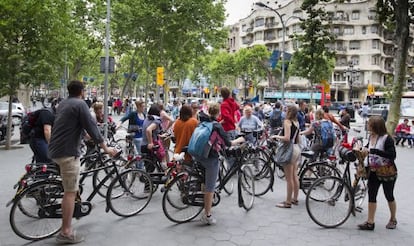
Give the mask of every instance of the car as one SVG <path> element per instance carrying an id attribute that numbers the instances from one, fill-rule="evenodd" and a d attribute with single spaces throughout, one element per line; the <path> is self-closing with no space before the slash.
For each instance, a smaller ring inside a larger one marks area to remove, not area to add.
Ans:
<path id="1" fill-rule="evenodd" d="M 7 131 L 7 115 L 1 115 L 0 113 L 0 141 L 1 141 L 5 140 Z M 14 126 L 12 123 L 11 134 L 13 135 L 14 130 Z"/>
<path id="2" fill-rule="evenodd" d="M 376 104 L 372 106 L 368 112 L 369 115 L 379 115 L 379 117 L 384 109 L 389 110 L 390 106 L 390 104 Z"/>
<path id="3" fill-rule="evenodd" d="M 20 125 L 22 119 L 26 113 L 26 111 L 24 107 L 21 103 L 12 103 L 12 120 L 14 125 Z M 9 103 L 7 102 L 0 102 L 0 115 L 4 115 L 6 116 L 8 115 L 9 107 Z"/>

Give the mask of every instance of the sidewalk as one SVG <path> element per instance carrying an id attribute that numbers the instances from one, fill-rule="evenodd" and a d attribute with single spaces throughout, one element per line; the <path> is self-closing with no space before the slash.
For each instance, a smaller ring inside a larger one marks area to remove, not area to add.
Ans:
<path id="1" fill-rule="evenodd" d="M 274 191 L 256 199 L 253 210 L 247 212 L 237 206 L 237 193 L 229 197 L 223 192 L 221 203 L 212 210 L 217 219 L 217 225 L 211 226 L 205 226 L 200 223 L 198 218 L 190 223 L 177 225 L 169 221 L 163 214 L 161 205 L 162 193 L 158 190 L 154 195 L 148 207 L 142 212 L 134 217 L 124 219 L 113 214 L 104 212 L 106 205 L 103 199 L 97 196 L 92 202 L 96 205 L 90 215 L 79 220 L 74 220 L 75 228 L 86 235 L 86 241 L 80 245 L 161 245 L 166 246 L 175 245 L 301 245 L 411 245 L 414 241 L 414 225 L 412 221 L 414 214 L 412 207 L 414 200 L 410 188 L 414 179 L 414 167 L 410 160 L 413 156 L 412 149 L 397 148 L 397 163 L 400 173 L 396 186 L 395 193 L 398 209 L 397 215 L 398 221 L 398 226 L 396 230 L 389 230 L 385 229 L 389 214 L 385 199 L 380 188 L 378 199 L 378 206 L 376 220 L 376 228 L 374 232 L 358 231 L 355 226 L 366 219 L 366 205 L 362 214 L 358 213 L 355 218 L 351 216 L 345 224 L 335 229 L 323 229 L 313 223 L 307 214 L 302 192 L 299 197 L 299 205 L 289 209 L 276 208 L 275 204 L 284 200 L 285 190 L 285 182 L 279 179 L 275 181 Z M 22 148 L 6 151 L 0 149 L 0 191 L 2 195 L 0 199 L 0 245 L 22 245 L 29 242 L 18 237 L 13 233 L 9 224 L 9 215 L 10 207 L 5 207 L 6 202 L 11 199 L 15 191 L 12 187 L 24 170 L 24 164 L 30 160 L 30 148 L 26 145 Z M 34 242 L 30 245 L 55 245 L 55 237 L 38 242 Z M 90 187 L 90 182 L 88 178 L 85 183 Z"/>

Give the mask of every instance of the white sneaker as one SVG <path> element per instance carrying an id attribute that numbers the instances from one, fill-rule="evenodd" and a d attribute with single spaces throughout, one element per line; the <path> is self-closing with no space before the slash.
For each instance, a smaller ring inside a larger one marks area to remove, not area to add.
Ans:
<path id="1" fill-rule="evenodd" d="M 212 225 L 216 224 L 216 220 L 211 214 L 208 218 L 206 215 L 207 214 L 203 214 L 201 218 L 201 222 L 207 225 Z"/>

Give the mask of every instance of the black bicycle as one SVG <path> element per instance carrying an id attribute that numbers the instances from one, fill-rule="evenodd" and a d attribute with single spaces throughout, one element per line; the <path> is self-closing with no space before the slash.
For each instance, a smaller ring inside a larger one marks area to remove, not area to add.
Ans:
<path id="1" fill-rule="evenodd" d="M 34 182 L 18 192 L 9 204 L 13 204 L 11 208 L 9 219 L 11 227 L 16 234 L 21 237 L 28 240 L 40 240 L 52 236 L 60 230 L 62 213 L 61 204 L 63 196 L 63 187 L 61 178 L 58 175 Z M 105 177 L 93 188 L 92 192 L 85 201 L 81 201 L 80 194 L 75 204 L 75 209 L 73 217 L 78 218 L 84 217 L 90 213 L 92 209 L 91 201 L 108 180 L 112 179 L 106 194 L 106 213 L 110 210 L 120 216 L 127 217 L 135 215 L 142 211 L 148 204 L 152 196 L 152 181 L 148 174 L 140 170 L 134 169 L 127 169 L 130 163 L 125 161 L 124 165 L 119 165 L 119 158 L 113 158 L 112 164 L 81 172 L 82 179 L 92 173 L 96 174 L 102 170 L 108 170 Z M 79 187 L 83 187 L 83 182 L 81 182 Z"/>
<path id="2" fill-rule="evenodd" d="M 163 211 L 168 219 L 176 223 L 183 223 L 191 221 L 200 214 L 203 209 L 204 203 L 204 169 L 200 163 L 193 161 L 190 166 L 185 166 L 185 170 L 178 174 L 172 181 L 168 183 L 163 196 L 162 203 Z M 242 162 L 237 162 L 233 165 L 222 179 L 220 179 L 214 195 L 213 206 L 219 205 L 220 199 L 220 193 L 233 176 L 237 174 L 238 182 L 238 203 L 239 207 L 243 207 L 246 211 L 250 210 L 253 206 L 255 194 L 255 180 L 254 173 L 252 169 L 254 165 L 254 159 L 247 158 L 245 153 Z M 230 156 L 241 156 L 243 149 L 248 145 L 244 144 L 242 146 L 232 147 L 226 150 Z"/>
<path id="3" fill-rule="evenodd" d="M 351 150 L 340 152 L 340 157 L 346 164 L 345 170 L 342 177 L 333 176 L 329 176 L 318 178 L 310 187 L 306 199 L 306 206 L 308 214 L 315 223 L 326 228 L 334 228 L 345 223 L 351 214 L 356 215 L 356 212 L 361 212 L 363 203 L 367 192 L 367 184 L 366 179 L 354 174 L 355 178 L 351 184 L 351 176 L 350 165 L 355 162 L 356 157 Z"/>

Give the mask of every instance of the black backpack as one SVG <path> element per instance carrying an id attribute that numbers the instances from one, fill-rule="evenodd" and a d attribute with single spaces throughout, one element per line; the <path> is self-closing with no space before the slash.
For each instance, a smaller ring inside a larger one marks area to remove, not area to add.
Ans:
<path id="1" fill-rule="evenodd" d="M 274 128 L 278 127 L 282 127 L 282 111 L 278 109 L 274 109 L 272 113 L 272 115 L 270 119 L 270 126 Z"/>
<path id="2" fill-rule="evenodd" d="M 34 130 L 33 130 L 35 126 L 41 111 L 44 110 L 52 110 L 48 108 L 43 108 L 32 112 L 27 113 L 23 118 L 21 123 L 20 132 L 20 144 L 27 144 L 30 142 L 30 138 L 33 136 Z"/>

